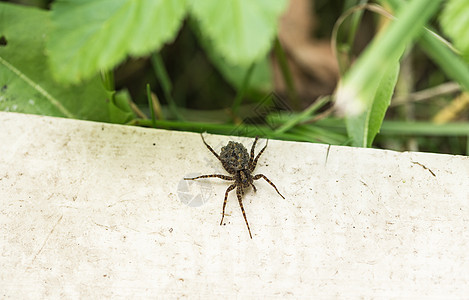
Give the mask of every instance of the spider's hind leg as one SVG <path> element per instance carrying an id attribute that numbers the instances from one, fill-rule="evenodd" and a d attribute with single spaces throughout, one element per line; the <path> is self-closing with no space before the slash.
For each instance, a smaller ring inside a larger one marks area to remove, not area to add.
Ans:
<path id="1" fill-rule="evenodd" d="M 227 201 L 228 193 L 233 190 L 236 186 L 236 184 L 231 184 L 233 185 L 230 185 L 227 189 L 225 193 L 224 201 L 223 203 L 222 218 L 220 224 L 221 225 L 222 225 L 225 213 L 225 209 Z"/>
<path id="2" fill-rule="evenodd" d="M 252 237 L 250 229 L 246 216 L 244 208 L 242 202 L 242 198 L 243 192 L 242 188 L 238 186 L 237 191 L 236 189 L 237 195 L 237 196 L 239 203 L 240 206 L 246 223 L 249 233 L 251 240 L 252 238 Z"/>

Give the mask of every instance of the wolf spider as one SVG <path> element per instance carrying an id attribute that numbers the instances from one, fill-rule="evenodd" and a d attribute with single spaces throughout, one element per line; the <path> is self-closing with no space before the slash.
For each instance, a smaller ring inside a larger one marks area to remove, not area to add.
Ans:
<path id="1" fill-rule="evenodd" d="M 202 134 L 200 134 L 204 143 L 209 150 L 222 164 L 224 168 L 231 176 L 217 174 L 203 175 L 191 178 L 183 178 L 186 180 L 194 180 L 204 178 L 210 178 L 214 177 L 235 182 L 226 189 L 223 205 L 222 219 L 221 220 L 220 225 L 222 225 L 225 213 L 225 208 L 227 201 L 228 193 L 236 188 L 236 192 L 239 204 L 245 220 L 251 239 L 252 237 L 250 229 L 242 202 L 242 198 L 245 189 L 251 186 L 254 190 L 255 193 L 257 190 L 253 183 L 254 180 L 263 179 L 271 185 L 284 200 L 285 198 L 278 190 L 274 184 L 266 176 L 262 174 L 253 175 L 252 173 L 256 166 L 259 158 L 267 147 L 268 141 L 259 153 L 255 157 L 254 154 L 255 146 L 258 140 L 257 136 L 252 145 L 250 155 L 250 157 L 245 147 L 240 143 L 231 141 L 221 149 L 220 155 L 215 152 L 210 145 L 207 144 Z"/>

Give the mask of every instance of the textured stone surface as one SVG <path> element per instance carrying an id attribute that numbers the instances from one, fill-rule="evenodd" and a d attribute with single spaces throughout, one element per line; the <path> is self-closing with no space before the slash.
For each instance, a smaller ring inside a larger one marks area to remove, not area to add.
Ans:
<path id="1" fill-rule="evenodd" d="M 20 298 L 141 296 L 160 295 L 175 297 L 286 297 L 320 296 L 325 297 L 412 297 L 416 296 L 465 297 L 469 294 L 469 161 L 468 157 L 352 148 L 271 140 L 256 169 L 273 180 L 286 199 L 282 200 L 266 182 L 258 182 L 258 193 L 248 190 L 243 201 L 253 236 L 250 240 L 234 192 L 228 199 L 224 226 L 219 226 L 223 198 L 228 182 L 214 180 L 187 182 L 182 179 L 196 174 L 225 173 L 220 164 L 201 142 L 199 134 L 140 128 L 0 112 L 0 296 Z M 251 144 L 253 139 L 207 135 L 206 140 L 217 152 L 230 140 Z M 258 150 L 266 143 L 261 139 Z"/>

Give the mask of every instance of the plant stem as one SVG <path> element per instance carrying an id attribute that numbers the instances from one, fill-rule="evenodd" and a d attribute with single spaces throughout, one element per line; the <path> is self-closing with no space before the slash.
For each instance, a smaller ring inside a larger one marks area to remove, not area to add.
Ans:
<path id="1" fill-rule="evenodd" d="M 382 135 L 399 135 L 406 136 L 410 135 L 433 136 L 466 136 L 469 131 L 469 124 L 465 123 L 455 123 L 437 124 L 429 122 L 416 122 L 394 121 L 384 121 L 379 134 Z M 344 120 L 340 119 L 330 118 L 317 121 L 314 125 L 336 132 L 344 133 L 346 132 Z"/>
<path id="2" fill-rule="evenodd" d="M 232 111 L 235 117 L 236 116 L 238 115 L 239 108 L 241 104 L 248 87 L 251 76 L 255 67 L 255 62 L 250 65 L 250 66 L 246 72 L 245 76 L 244 76 L 242 84 L 239 90 L 238 91 L 235 99 L 232 106 Z"/>
<path id="3" fill-rule="evenodd" d="M 152 97 L 151 96 L 151 91 L 150 84 L 147 84 L 146 87 L 147 97 L 151 114 L 152 126 L 152 127 L 156 128 L 156 122 L 155 113 L 153 105 Z"/>
<path id="4" fill-rule="evenodd" d="M 269 126 L 263 125 L 245 125 L 245 124 L 238 126 L 230 124 L 223 124 L 205 123 L 197 122 L 156 120 L 156 124 L 157 128 L 166 129 L 189 130 L 189 131 L 202 132 L 208 131 L 214 133 L 229 135 L 246 136 L 251 137 L 260 136 L 268 138 L 277 139 L 296 141 L 302 141 L 315 142 L 303 134 L 284 133 L 276 134 Z M 129 125 L 144 126 L 151 127 L 152 124 L 151 120 L 145 119 L 134 119 L 127 124 Z"/>
<path id="5" fill-rule="evenodd" d="M 183 116 L 179 112 L 176 104 L 171 94 L 172 86 L 171 82 L 168 75 L 162 59 L 160 53 L 154 53 L 151 57 L 151 59 L 155 73 L 160 83 L 164 93 L 167 102 L 171 111 L 178 120 L 184 120 Z"/>
<path id="6" fill-rule="evenodd" d="M 281 126 L 274 132 L 278 134 L 283 133 L 289 130 L 299 123 L 300 123 L 309 118 L 315 112 L 320 108 L 324 106 L 326 103 L 330 101 L 330 97 L 322 97 L 313 103 L 301 113 L 297 114 L 291 118 L 290 118 Z"/>
<path id="7" fill-rule="evenodd" d="M 274 50 L 280 66 L 280 68 L 286 84 L 290 102 L 291 102 L 294 109 L 299 109 L 300 105 L 299 101 L 294 84 L 294 82 L 288 63 L 285 52 L 278 38 L 275 39 Z"/>

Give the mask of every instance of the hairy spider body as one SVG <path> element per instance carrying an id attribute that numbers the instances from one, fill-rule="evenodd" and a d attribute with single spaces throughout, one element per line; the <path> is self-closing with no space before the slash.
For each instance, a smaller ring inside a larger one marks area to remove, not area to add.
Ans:
<path id="1" fill-rule="evenodd" d="M 246 188 L 247 190 L 251 185 L 256 193 L 257 190 L 253 183 L 254 180 L 263 179 L 271 185 L 284 200 L 285 198 L 280 193 L 274 184 L 263 174 L 252 175 L 259 158 L 267 147 L 267 143 L 255 157 L 254 154 L 255 146 L 258 140 L 258 137 L 256 137 L 251 148 L 250 156 L 245 147 L 240 143 L 231 141 L 225 146 L 221 148 L 220 156 L 213 150 L 211 146 L 206 143 L 202 134 L 201 133 L 202 140 L 211 153 L 212 152 L 222 164 L 224 168 L 231 176 L 217 174 L 203 175 L 192 178 L 183 178 L 186 180 L 194 180 L 204 178 L 220 178 L 220 179 L 233 181 L 235 182 L 226 189 L 223 206 L 222 217 L 220 225 L 222 225 L 224 217 L 228 193 L 236 188 L 236 192 L 239 204 L 243 214 L 251 239 L 252 237 L 249 225 L 246 216 L 242 202 L 242 197 Z"/>

